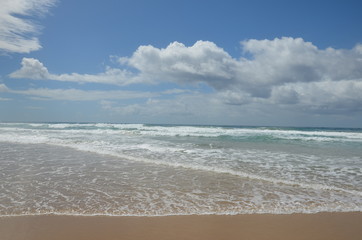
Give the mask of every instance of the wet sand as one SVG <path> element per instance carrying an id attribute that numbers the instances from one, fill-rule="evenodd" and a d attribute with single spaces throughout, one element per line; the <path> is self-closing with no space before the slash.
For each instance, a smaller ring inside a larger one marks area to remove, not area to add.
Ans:
<path id="1" fill-rule="evenodd" d="M 209 215 L 205 216 L 177 216 L 155 217 L 118 217 L 96 216 L 34 216 L 0 217 L 0 240 L 93 240 L 97 239 L 108 240 L 114 240 L 119 239 L 126 240 L 130 239 L 134 240 L 138 239 L 159 240 L 167 239 L 178 240 L 196 239 L 201 240 L 227 239 L 270 240 L 276 239 L 280 240 L 317 239 L 335 240 L 339 239 L 360 240 L 362 236 L 362 212 L 353 213 L 333 213 L 301 214 L 281 215 L 265 214 L 226 216 Z"/>

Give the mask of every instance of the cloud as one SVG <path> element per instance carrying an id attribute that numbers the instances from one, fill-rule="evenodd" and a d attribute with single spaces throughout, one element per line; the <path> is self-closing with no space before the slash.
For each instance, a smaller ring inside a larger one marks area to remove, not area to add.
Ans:
<path id="1" fill-rule="evenodd" d="M 0 92 L 5 92 L 9 91 L 8 87 L 4 84 L 0 84 Z"/>
<path id="2" fill-rule="evenodd" d="M 27 78 L 39 80 L 46 79 L 51 79 L 51 74 L 49 74 L 48 70 L 39 60 L 32 58 L 23 58 L 21 63 L 22 67 L 18 70 L 10 74 L 9 76 L 13 78 Z"/>
<path id="3" fill-rule="evenodd" d="M 4 84 L 0 84 L 0 93 L 3 92 L 9 92 L 9 91 L 8 87 Z M 12 99 L 0 97 L 0 101 L 8 101 Z"/>
<path id="4" fill-rule="evenodd" d="M 145 92 L 127 91 L 118 90 L 108 91 L 85 90 L 73 89 L 58 89 L 38 88 L 36 89 L 33 88 L 25 90 L 14 90 L 8 89 L 7 92 L 18 94 L 31 96 L 32 99 L 41 100 L 54 100 L 77 101 L 89 101 L 106 100 L 113 99 L 117 100 L 134 99 L 138 99 L 154 97 L 158 96 L 158 93 Z"/>
<path id="5" fill-rule="evenodd" d="M 200 82 L 205 82 L 216 88 L 223 88 L 224 85 L 231 84 L 235 77 L 235 69 L 238 65 L 238 61 L 232 58 L 229 54 L 212 42 L 206 41 L 199 41 L 190 47 L 186 47 L 184 44 L 177 42 L 172 43 L 164 49 L 159 49 L 152 46 L 140 46 L 130 58 L 120 58 L 120 63 L 128 65 L 138 70 L 141 78 L 146 79 L 164 81 L 172 81 L 184 84 L 194 84 Z"/>
<path id="6" fill-rule="evenodd" d="M 191 83 L 203 82 L 219 90 L 240 88 L 254 95 L 259 95 L 257 88 L 265 88 L 270 91 L 272 86 L 293 82 L 308 82 L 328 80 L 353 79 L 362 77 L 362 56 L 361 45 L 357 45 L 353 50 L 341 50 L 330 48 L 323 50 L 319 49 L 311 43 L 299 38 L 288 38 L 284 37 L 271 40 L 257 40 L 253 39 L 241 42 L 244 54 L 248 54 L 251 58 L 242 57 L 238 59 L 232 58 L 229 54 L 212 42 L 204 41 L 198 41 L 193 46 L 187 47 L 181 43 L 175 42 L 163 49 L 156 48 L 152 46 L 140 46 L 130 58 L 119 58 L 120 62 L 139 70 L 141 77 L 145 78 L 158 79 L 186 84 Z"/>
<path id="7" fill-rule="evenodd" d="M 283 84 L 293 82 L 309 82 L 329 80 L 355 79 L 362 77 L 362 56 L 359 45 L 350 50 L 328 48 L 324 50 L 319 49 L 310 42 L 306 42 L 300 38 L 284 38 L 269 40 L 250 40 L 242 42 L 243 51 L 251 55 L 252 59 L 244 59 L 244 64 L 239 70 L 239 74 L 240 80 L 246 77 L 252 82 L 257 85 L 263 86 Z"/>
<path id="8" fill-rule="evenodd" d="M 40 16 L 47 12 L 49 8 L 55 4 L 56 0 L 1 0 L 0 17 L 0 51 L 22 53 L 28 53 L 32 51 L 39 50 L 41 47 L 38 39 L 36 36 L 40 31 L 40 27 L 33 21 L 20 17 Z"/>
<path id="9" fill-rule="evenodd" d="M 211 122 L 217 119 L 223 119 L 224 122 L 230 120 L 225 118 L 228 109 L 219 101 L 215 95 L 211 94 L 203 94 L 189 93 L 191 94 L 177 95 L 173 98 L 169 98 L 165 99 L 154 97 L 149 98 L 145 101 L 131 104 L 123 104 L 118 102 L 106 101 L 101 101 L 102 108 L 108 111 L 123 117 L 132 116 L 150 122 L 156 122 L 165 119 L 175 122 L 202 122 L 206 119 Z"/>
<path id="10" fill-rule="evenodd" d="M 173 42 L 165 48 L 160 49 L 152 46 L 140 46 L 131 57 L 119 57 L 117 62 L 137 70 L 132 72 L 121 67 L 117 68 L 107 67 L 106 71 L 95 75 L 74 73 L 70 74 L 50 74 L 47 69 L 39 60 L 32 58 L 22 58 L 22 68 L 10 74 L 12 78 L 46 79 L 59 81 L 86 82 L 94 82 L 119 85 L 126 85 L 138 83 L 148 83 L 173 82 L 185 85 L 204 83 L 218 91 L 238 89 L 256 97 L 270 97 L 272 87 L 294 82 L 338 81 L 362 78 L 362 44 L 350 50 L 328 48 L 323 50 L 319 49 L 311 43 L 299 38 L 288 38 L 284 37 L 271 40 L 257 40 L 253 39 L 241 42 L 243 52 L 251 58 L 242 57 L 238 59 L 232 57 L 225 51 L 210 41 L 198 41 L 192 46 L 188 47 L 178 42 Z"/>
<path id="11" fill-rule="evenodd" d="M 239 59 L 233 57 L 213 42 L 205 41 L 198 41 L 190 47 L 178 42 L 173 42 L 165 48 L 157 48 L 151 45 L 141 46 L 129 57 L 118 57 L 119 68 L 107 68 L 105 72 L 93 75 L 72 73 L 73 74 L 51 74 L 39 60 L 31 58 L 23 58 L 21 69 L 12 73 L 9 77 L 18 78 L 45 79 L 61 81 L 86 82 L 93 82 L 118 85 L 128 85 L 137 83 L 154 84 L 167 83 L 171 82 L 192 89 L 202 84 L 213 88 L 218 99 L 227 105 L 264 104 L 274 104 L 282 106 L 295 106 L 304 111 L 342 111 L 362 111 L 359 107 L 362 103 L 358 93 L 360 89 L 362 80 L 362 44 L 357 44 L 353 49 L 337 49 L 333 48 L 321 49 L 311 43 L 299 38 L 282 37 L 269 40 L 260 40 L 252 39 L 241 42 L 242 54 Z"/>
<path id="12" fill-rule="evenodd" d="M 308 83 L 293 83 L 273 88 L 271 99 L 277 104 L 292 105 L 294 109 L 296 106 L 304 110 L 320 113 L 335 113 L 362 112 L 362 79 L 356 80 L 327 81 Z"/>
<path id="13" fill-rule="evenodd" d="M 138 82 L 133 77 L 131 73 L 125 70 L 114 68 L 107 67 L 106 71 L 95 75 L 89 74 L 80 74 L 76 73 L 68 74 L 62 74 L 58 75 L 49 73 L 48 69 L 39 60 L 32 58 L 23 58 L 21 63 L 22 67 L 18 70 L 8 75 L 12 78 L 19 78 L 39 80 L 49 80 L 62 81 L 82 83 L 98 83 L 120 85 L 125 85 Z"/>

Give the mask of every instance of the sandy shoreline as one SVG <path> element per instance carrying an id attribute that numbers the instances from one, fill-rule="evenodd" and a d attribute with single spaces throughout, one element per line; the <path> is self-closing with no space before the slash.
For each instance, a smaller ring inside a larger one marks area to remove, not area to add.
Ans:
<path id="1" fill-rule="evenodd" d="M 227 216 L 217 216 L 213 215 L 195 216 L 134 217 L 80 216 L 32 216 L 0 217 L 0 240 L 44 240 L 49 239 L 86 240 L 101 239 L 105 240 L 126 239 L 153 239 L 157 240 L 168 239 L 206 239 L 210 240 L 217 239 L 243 239 L 256 240 L 291 239 L 295 240 L 302 239 L 324 239 L 328 240 L 339 239 L 361 239 L 362 233 L 362 212 L 354 212 L 350 213 L 329 213 L 307 214 L 296 214 L 284 215 L 262 214 Z"/>

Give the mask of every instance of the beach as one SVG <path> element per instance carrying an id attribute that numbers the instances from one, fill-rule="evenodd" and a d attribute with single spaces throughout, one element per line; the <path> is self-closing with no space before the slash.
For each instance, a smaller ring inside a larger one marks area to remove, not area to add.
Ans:
<path id="1" fill-rule="evenodd" d="M 201 240 L 226 239 L 272 240 L 276 239 L 281 240 L 316 239 L 320 240 L 361 239 L 362 233 L 361 223 L 362 217 L 362 212 L 353 212 L 349 213 L 328 213 L 306 214 L 283 214 L 279 215 L 267 214 L 225 215 L 201 215 L 179 216 L 145 217 L 105 216 L 59 216 L 53 215 L 0 217 L 0 235 L 2 240 L 64 240 L 94 240 L 98 239 L 109 240 L 121 239 L 125 240 L 146 239 L 153 240 L 172 239 L 176 240 L 197 239 Z"/>
<path id="2" fill-rule="evenodd" d="M 362 208 L 361 155 L 362 129 L 288 128 L 202 126 L 123 124 L 84 124 L 2 123 L 0 129 L 0 240 L 61 240 L 172 239 L 197 239 L 201 240 L 226 239 L 271 240 L 320 239 L 362 239 Z"/>
<path id="3" fill-rule="evenodd" d="M 362 32 L 358 27 L 362 22 L 362 1 L 301 1 L 290 3 L 283 1 L 177 1 L 118 1 L 0 0 L 0 240 L 299 240 L 362 240 Z"/>

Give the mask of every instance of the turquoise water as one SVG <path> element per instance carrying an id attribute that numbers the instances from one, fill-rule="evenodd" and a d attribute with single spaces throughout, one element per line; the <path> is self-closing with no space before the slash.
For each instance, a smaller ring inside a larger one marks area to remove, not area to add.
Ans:
<path id="1" fill-rule="evenodd" d="M 310 213 L 324 211 L 362 211 L 362 129 L 255 127 L 158 125 L 90 123 L 86 124 L 68 123 L 0 123 L 0 215 L 57 214 L 102 215 L 140 215 L 144 216 L 190 214 L 288 213 Z"/>

